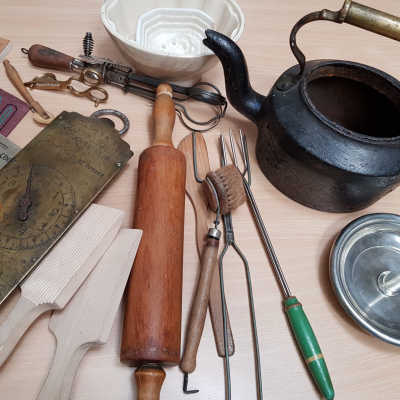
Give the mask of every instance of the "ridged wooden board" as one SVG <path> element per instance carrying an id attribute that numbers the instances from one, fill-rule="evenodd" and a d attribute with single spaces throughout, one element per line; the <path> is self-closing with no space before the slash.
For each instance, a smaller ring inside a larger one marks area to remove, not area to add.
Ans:
<path id="1" fill-rule="evenodd" d="M 38 396 L 37 400 L 65 400 L 69 399 L 75 374 L 83 357 L 88 349 L 92 346 L 106 344 L 123 294 L 142 234 L 142 230 L 122 229 L 118 234 L 114 241 L 88 277 L 68 304 L 63 310 L 54 311 L 49 327 L 57 339 L 57 348 L 51 369 Z"/>
<path id="2" fill-rule="evenodd" d="M 60 309 L 64 307 L 87 277 L 114 239 L 119 231 L 126 212 L 108 207 L 92 204 L 82 216 L 60 240 L 39 265 L 21 285 L 21 296 L 18 302 L 7 318 L 0 326 L 0 366 L 2 365 L 25 332 L 38 316 L 50 309 Z"/>
<path id="3" fill-rule="evenodd" d="M 201 184 L 196 181 L 194 172 L 193 149 L 193 143 L 192 134 L 188 134 L 180 143 L 178 147 L 185 155 L 187 167 L 186 182 L 186 193 L 191 201 L 195 212 L 196 220 L 196 229 L 197 247 L 200 260 L 201 260 L 206 243 L 208 229 L 207 218 L 207 211 L 208 203 Z M 217 350 L 219 357 L 225 357 L 223 325 L 219 270 L 218 263 L 215 263 L 211 285 L 209 305 L 211 318 Z M 200 179 L 205 179 L 210 169 L 207 147 L 203 134 L 196 132 L 196 150 L 197 170 Z M 234 355 L 235 347 L 229 317 L 227 312 L 227 320 L 228 346 L 230 356 Z"/>

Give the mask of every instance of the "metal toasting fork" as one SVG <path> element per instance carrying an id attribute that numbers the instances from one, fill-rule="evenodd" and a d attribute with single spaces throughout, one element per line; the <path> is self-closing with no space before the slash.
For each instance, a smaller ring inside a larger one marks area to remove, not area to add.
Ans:
<path id="1" fill-rule="evenodd" d="M 223 273 L 223 259 L 229 247 L 232 246 L 236 251 L 242 260 L 244 264 L 246 272 L 250 305 L 253 329 L 253 334 L 255 346 L 257 375 L 258 393 L 258 398 L 263 400 L 262 388 L 261 369 L 259 348 L 256 321 L 250 272 L 249 266 L 247 260 L 235 242 L 231 212 L 225 215 L 223 215 L 226 243 L 219 261 L 221 289 L 221 295 L 223 315 L 224 338 L 225 350 L 226 375 L 227 391 L 227 399 L 231 400 L 231 384 L 229 358 L 228 346 L 227 327 L 226 305 L 225 300 Z M 244 163 L 244 171 L 241 173 L 245 182 L 249 185 L 251 184 L 251 174 L 247 148 L 246 138 L 242 136 L 241 129 L 240 132 L 241 147 Z M 221 156 L 222 166 L 227 166 L 226 148 L 222 131 L 221 129 Z M 239 169 L 238 166 L 233 138 L 231 130 L 229 130 L 232 152 L 235 166 Z M 247 173 L 248 179 L 248 184 L 245 178 Z"/>
<path id="2" fill-rule="evenodd" d="M 285 312 L 287 313 L 292 330 L 305 361 L 319 389 L 325 398 L 329 400 L 334 399 L 334 391 L 328 370 L 317 340 L 308 319 L 303 310 L 302 305 L 295 296 L 292 296 L 269 237 L 250 187 L 251 182 L 246 180 L 243 173 L 243 183 L 250 206 L 269 257 L 272 263 L 284 297 Z M 249 165 L 246 137 L 240 136 L 243 156 L 245 161 L 245 167 Z M 238 168 L 233 139 L 230 131 L 230 139 L 235 166 Z M 223 156 L 223 163 L 226 165 L 225 144 L 221 133 L 221 144 Z M 221 293 L 222 291 L 222 267 L 220 261 L 221 283 Z M 227 363 L 227 372 L 229 370 Z"/>

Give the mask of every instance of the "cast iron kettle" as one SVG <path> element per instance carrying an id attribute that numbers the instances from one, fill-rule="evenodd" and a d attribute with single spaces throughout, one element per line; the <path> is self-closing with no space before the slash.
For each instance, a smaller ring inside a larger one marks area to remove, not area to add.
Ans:
<path id="1" fill-rule="evenodd" d="M 246 61 L 239 47 L 226 36 L 208 29 L 203 43 L 216 54 L 222 63 L 225 75 L 227 96 L 234 108 L 257 125 L 259 131 L 256 147 L 257 160 L 264 174 L 275 187 L 288 197 L 310 208 L 331 212 L 351 212 L 364 209 L 400 185 L 400 82 L 380 70 L 358 63 L 334 60 L 317 60 L 306 62 L 305 57 L 296 45 L 296 34 L 303 25 L 316 20 L 326 20 L 338 23 L 345 22 L 400 41 L 400 19 L 354 2 L 346 0 L 341 10 L 337 12 L 325 10 L 309 14 L 301 19 L 293 28 L 290 38 L 291 49 L 299 63 L 285 72 L 274 85 L 266 98 L 253 90 L 249 81 Z"/>

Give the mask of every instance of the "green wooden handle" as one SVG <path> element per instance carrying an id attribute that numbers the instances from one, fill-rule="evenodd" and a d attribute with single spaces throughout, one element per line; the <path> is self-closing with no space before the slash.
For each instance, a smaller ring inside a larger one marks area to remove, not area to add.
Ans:
<path id="1" fill-rule="evenodd" d="M 299 303 L 296 297 L 290 297 L 284 301 L 285 307 L 285 311 L 287 314 L 299 347 L 311 373 L 322 395 L 328 400 L 334 399 L 334 390 L 326 364 L 317 340 L 308 319 L 303 310 L 301 303 Z"/>

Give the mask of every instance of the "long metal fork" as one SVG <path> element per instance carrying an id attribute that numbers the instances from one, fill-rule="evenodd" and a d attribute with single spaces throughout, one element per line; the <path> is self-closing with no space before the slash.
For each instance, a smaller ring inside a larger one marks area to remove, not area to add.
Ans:
<path id="1" fill-rule="evenodd" d="M 296 297 L 292 295 L 274 250 L 256 203 L 249 184 L 243 174 L 243 183 L 250 206 L 264 244 L 279 282 L 284 298 L 285 311 L 288 316 L 290 324 L 304 359 L 320 391 L 327 400 L 332 400 L 334 397 L 334 391 L 330 376 L 324 358 L 313 330 L 301 304 Z M 241 137 L 242 153 L 244 148 L 244 159 L 249 163 L 246 140 Z M 231 134 L 231 144 L 236 168 L 238 168 L 234 149 L 233 139 Z M 223 137 L 222 139 L 222 147 L 224 148 Z"/>
<path id="2" fill-rule="evenodd" d="M 223 259 L 230 245 L 234 248 L 242 260 L 245 266 L 248 288 L 249 300 L 250 304 L 253 329 L 253 338 L 255 346 L 258 393 L 258 398 L 263 400 L 260 357 L 255 312 L 249 264 L 247 260 L 235 242 L 231 212 L 223 216 L 225 231 L 225 235 L 226 243 L 219 261 L 222 309 L 223 313 L 224 342 L 225 346 L 226 381 L 227 387 L 227 399 L 231 400 L 231 383 L 228 345 L 227 322 L 223 273 Z M 251 183 L 251 174 L 247 148 L 246 138 L 242 136 L 241 130 L 240 132 L 241 147 L 244 164 L 244 171 L 241 173 L 244 180 L 247 173 L 249 185 Z M 227 166 L 227 161 L 226 148 L 222 130 L 221 131 L 221 158 L 222 166 Z M 232 152 L 236 168 L 238 168 L 237 160 L 233 138 L 231 130 L 229 130 Z"/>

